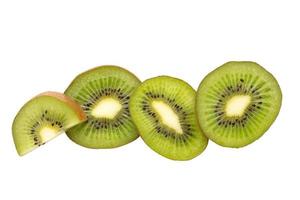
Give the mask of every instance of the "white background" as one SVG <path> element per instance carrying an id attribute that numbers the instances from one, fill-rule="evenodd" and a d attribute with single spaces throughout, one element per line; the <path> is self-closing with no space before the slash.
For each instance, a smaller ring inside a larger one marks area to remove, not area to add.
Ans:
<path id="1" fill-rule="evenodd" d="M 0 129 L 0 199 L 131 199 L 252 199 L 300 199 L 300 163 L 299 104 L 300 28 L 300 8 L 295 1 L 234 0 L 224 1 L 155 0 L 147 1 L 138 0 L 80 1 L 31 1 L 0 0 L 0 84 L 1 90 Z M 21 158 L 16 153 L 11 134 L 11 125 L 14 117 L 22 105 L 33 96 L 46 90 L 63 91 L 77 74 L 92 67 L 105 64 L 113 64 L 122 66 L 133 72 L 142 80 L 161 74 L 175 76 L 187 81 L 196 89 L 199 83 L 205 75 L 216 67 L 230 60 L 252 60 L 258 62 L 274 74 L 282 87 L 283 95 L 283 105 L 280 115 L 269 131 L 259 140 L 251 145 L 241 149 L 223 148 L 211 142 L 203 154 L 191 161 L 185 162 L 177 162 L 165 159 L 152 151 L 139 139 L 128 145 L 114 150 L 92 150 L 83 148 L 71 142 L 64 134 L 44 146 Z"/>

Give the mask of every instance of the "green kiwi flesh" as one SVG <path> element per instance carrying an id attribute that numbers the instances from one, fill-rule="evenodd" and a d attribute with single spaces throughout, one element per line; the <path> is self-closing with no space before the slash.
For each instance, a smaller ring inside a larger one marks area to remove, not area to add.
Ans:
<path id="1" fill-rule="evenodd" d="M 102 148 L 115 148 L 129 143 L 137 139 L 139 135 L 130 115 L 128 106 L 131 95 L 135 88 L 140 84 L 140 80 L 130 72 L 120 67 L 107 65 L 94 68 L 77 76 L 66 90 L 65 94 L 69 96 L 80 104 L 87 116 L 88 120 L 70 129 L 66 133 L 69 138 L 76 143 L 84 147 L 97 149 Z"/>
<path id="2" fill-rule="evenodd" d="M 60 93 L 52 92 L 47 92 L 39 95 L 32 99 L 23 106 L 18 113 L 15 118 L 13 123 L 12 128 L 13 137 L 16 149 L 19 155 L 22 156 L 26 154 L 40 146 L 44 144 L 69 128 L 80 123 L 86 119 L 85 115 L 81 108 L 72 100 L 64 95 Z"/>
<path id="3" fill-rule="evenodd" d="M 194 89 L 182 80 L 166 76 L 162 76 L 149 79 L 142 83 L 136 90 L 132 96 L 130 103 L 130 112 L 142 138 L 149 147 L 159 154 L 167 158 L 174 160 L 190 160 L 202 153 L 205 149 L 208 143 L 208 140 L 201 130 L 196 119 L 195 104 L 196 93 Z"/>
<path id="4" fill-rule="evenodd" d="M 200 84 L 197 93 L 197 114 L 200 126 L 209 139 L 222 146 L 237 148 L 245 146 L 253 142 L 262 136 L 270 127 L 276 118 L 280 110 L 282 99 L 281 90 L 277 81 L 272 75 L 257 63 L 245 61 L 232 61 L 225 64 L 208 74 Z"/>

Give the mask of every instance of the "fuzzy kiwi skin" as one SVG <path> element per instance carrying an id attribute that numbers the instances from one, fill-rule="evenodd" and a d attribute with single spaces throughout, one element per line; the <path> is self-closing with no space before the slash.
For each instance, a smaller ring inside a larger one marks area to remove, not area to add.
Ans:
<path id="1" fill-rule="evenodd" d="M 101 65 L 88 70 L 76 76 L 71 83 L 67 88 L 64 93 L 81 105 L 85 111 L 84 104 L 88 103 L 77 99 L 76 96 L 79 95 L 81 90 L 84 86 L 89 84 L 88 82 L 96 81 L 103 78 L 116 77 L 116 73 L 118 75 L 118 79 L 127 82 L 125 83 L 132 86 L 134 85 L 138 85 L 142 82 L 133 73 L 119 66 L 113 65 Z M 94 139 L 97 134 L 94 134 L 93 133 L 95 127 L 91 127 L 88 123 L 92 121 L 97 119 L 89 115 L 91 114 L 86 113 L 88 119 L 87 121 L 76 126 L 66 131 L 68 138 L 78 145 L 88 148 L 93 149 L 107 149 L 116 148 L 127 144 L 135 140 L 140 136 L 132 120 L 130 122 L 132 127 L 135 127 L 127 133 L 131 136 L 122 141 L 114 141 L 110 139 L 104 138 L 100 143 L 98 139 L 90 140 L 83 139 L 85 135 L 94 135 Z M 106 133 L 102 132 L 97 135 L 105 137 Z M 94 88 L 98 90 L 105 88 Z M 122 88 L 125 92 L 127 89 Z M 98 127 L 99 131 L 102 128 Z"/>
<path id="2" fill-rule="evenodd" d="M 73 100 L 69 97 L 63 94 L 58 92 L 48 91 L 43 93 L 42 93 L 37 96 L 37 97 L 42 96 L 47 96 L 56 98 L 64 102 L 71 107 L 78 116 L 79 120 L 83 122 L 83 120 L 84 122 L 87 118 L 84 112 L 80 106 L 79 104 L 78 104 Z"/>
<path id="3" fill-rule="evenodd" d="M 152 78 L 146 80 L 136 89 L 131 98 L 129 107 L 133 119 L 139 131 L 141 137 L 146 144 L 155 152 L 162 156 L 171 160 L 180 161 L 186 161 L 191 160 L 200 155 L 206 148 L 208 144 L 208 139 L 202 132 L 199 125 L 196 119 L 195 106 L 196 91 L 188 84 L 180 79 L 168 76 L 159 76 Z M 171 87 L 167 87 L 163 89 L 166 93 L 161 91 L 160 95 L 164 95 L 164 97 L 168 98 L 168 91 L 175 89 L 178 93 L 176 94 L 182 97 L 186 95 L 189 97 L 183 101 L 178 99 L 176 103 L 181 107 L 187 106 L 182 111 L 188 112 L 189 125 L 193 130 L 191 140 L 188 140 L 188 144 L 194 144 L 188 148 L 180 146 L 181 147 L 172 146 L 173 140 L 164 138 L 165 136 L 156 132 L 155 135 L 152 135 L 151 131 L 155 125 L 152 123 L 150 128 L 143 125 L 146 124 L 150 124 L 145 120 L 147 117 L 147 113 L 143 113 L 140 107 L 140 100 L 144 93 L 149 92 L 148 87 L 153 81 L 157 83 L 161 86 L 167 83 L 171 83 L 175 84 Z M 161 150 L 167 148 L 170 147 L 167 151 Z M 157 145 L 160 141 L 161 145 Z M 185 102 L 180 105 L 181 102 Z"/>
<path id="4" fill-rule="evenodd" d="M 200 126 L 204 133 L 209 139 L 213 141 L 219 145 L 224 147 L 235 148 L 239 148 L 244 147 L 254 142 L 264 135 L 274 122 L 276 119 L 280 111 L 282 103 L 282 94 L 280 86 L 277 81 L 275 77 L 268 71 L 257 63 L 250 61 L 230 61 L 217 68 L 208 74 L 201 82 L 198 88 L 197 93 L 196 105 L 197 113 L 197 118 L 199 122 Z M 208 131 L 208 129 L 205 124 L 206 124 L 206 115 L 202 109 L 202 108 L 206 103 L 204 102 L 203 95 L 208 94 L 209 88 L 206 84 L 218 82 L 222 77 L 222 73 L 227 72 L 229 73 L 234 72 L 242 73 L 249 72 L 259 72 L 258 76 L 270 85 L 274 89 L 272 102 L 275 103 L 271 109 L 273 115 L 260 123 L 266 124 L 266 126 L 262 126 L 262 128 L 259 128 L 255 131 L 261 134 L 251 135 L 247 141 L 246 139 L 237 141 L 231 140 L 233 141 L 226 140 L 223 138 L 217 137 L 212 131 Z M 215 75 L 219 72 L 219 76 Z"/>
<path id="5" fill-rule="evenodd" d="M 24 121 L 25 112 L 34 112 L 34 110 L 28 110 L 29 104 L 33 108 L 36 106 L 35 102 L 37 102 L 41 99 L 48 98 L 46 99 L 51 99 L 56 102 L 60 102 L 62 106 L 64 103 L 69 113 L 72 113 L 73 119 L 68 120 L 68 124 L 65 124 L 64 130 L 71 127 L 76 125 L 86 120 L 86 116 L 84 112 L 79 105 L 70 98 L 61 93 L 49 91 L 40 94 L 36 96 L 30 100 L 25 104 L 22 107 L 14 119 L 12 127 L 12 133 L 16 149 L 19 156 L 23 156 L 28 153 L 39 147 L 41 145 L 33 145 L 34 142 L 30 140 L 27 136 L 22 134 L 27 134 L 24 130 L 20 129 L 20 127 Z M 51 107 L 54 105 L 48 105 L 44 105 L 45 108 L 49 106 Z M 43 142 L 48 142 L 47 140 Z"/>

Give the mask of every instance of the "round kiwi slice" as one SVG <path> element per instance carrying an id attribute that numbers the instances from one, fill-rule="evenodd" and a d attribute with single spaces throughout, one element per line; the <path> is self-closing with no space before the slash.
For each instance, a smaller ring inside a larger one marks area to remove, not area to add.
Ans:
<path id="1" fill-rule="evenodd" d="M 69 138 L 76 143 L 87 148 L 112 148 L 121 146 L 129 143 L 137 138 L 138 138 L 138 133 L 130 115 L 128 106 L 131 94 L 136 87 L 140 84 L 140 80 L 134 75 L 128 71 L 120 67 L 114 66 L 100 66 L 83 73 L 77 76 L 64 93 L 80 104 L 87 116 L 87 121 L 72 128 L 66 132 Z"/>
<path id="2" fill-rule="evenodd" d="M 199 127 L 195 112 L 195 103 L 196 93 L 194 89 L 182 80 L 166 76 L 162 76 L 150 79 L 149 79 L 142 83 L 134 93 L 132 96 L 130 103 L 130 112 L 142 138 L 148 146 L 161 155 L 173 160 L 190 160 L 203 152 L 207 145 L 208 140 Z"/>
<path id="3" fill-rule="evenodd" d="M 65 130 L 84 121 L 86 118 L 84 113 L 80 106 L 68 97 L 63 94 L 55 92 L 47 92 L 43 93 L 32 99 L 23 106 L 16 116 L 13 123 L 12 127 L 13 137 L 17 151 L 20 156 L 24 155 L 52 139 L 61 133 Z"/>
<path id="4" fill-rule="evenodd" d="M 244 61 L 246 62 L 228 62 L 207 75 L 201 83 L 198 89 L 197 96 L 197 114 L 200 125 L 205 134 L 213 141 L 221 146 L 239 148 L 247 145 L 253 142 L 263 135 L 269 128 L 277 117 L 281 106 L 282 98 L 281 90 L 275 78 L 267 71 L 257 63 Z"/>

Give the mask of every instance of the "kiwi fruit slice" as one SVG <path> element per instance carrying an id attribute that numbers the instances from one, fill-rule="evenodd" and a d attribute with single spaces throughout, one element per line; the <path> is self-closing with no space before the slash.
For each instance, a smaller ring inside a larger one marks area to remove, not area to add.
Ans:
<path id="1" fill-rule="evenodd" d="M 222 146 L 237 148 L 245 146 L 253 142 L 262 136 L 270 127 L 276 118 L 280 110 L 282 99 L 281 89 L 278 83 L 271 73 L 267 71 L 257 63 L 245 61 L 232 61 L 225 64 L 208 74 L 200 84 L 197 93 L 197 114 L 200 126 L 209 139 Z"/>
<path id="2" fill-rule="evenodd" d="M 84 122 L 70 129 L 66 133 L 69 138 L 76 143 L 84 147 L 97 149 L 102 148 L 115 148 L 129 143 L 137 139 L 139 135 L 130 115 L 128 106 L 131 94 L 140 83 L 140 80 L 130 72 L 120 67 L 107 65 L 94 68 L 77 76 L 66 90 L 65 94 L 69 96 L 80 104 L 86 114 L 88 119 Z"/>
<path id="3" fill-rule="evenodd" d="M 174 160 L 190 160 L 202 153 L 208 144 L 208 139 L 201 131 L 196 118 L 196 112 L 195 104 L 196 92 L 192 87 L 182 80 L 166 76 L 159 76 L 161 77 L 152 78 L 147 80 L 140 85 L 133 94 L 130 103 L 130 112 L 142 138 L 149 147 L 159 154 L 167 158 Z"/>
<path id="4" fill-rule="evenodd" d="M 86 119 L 85 114 L 79 105 L 71 99 L 63 94 L 55 92 L 46 92 L 39 95 L 32 99 L 23 106 L 16 116 L 13 123 L 12 128 L 13 137 L 16 148 L 19 155 L 22 156 L 42 145 L 48 141 L 52 139 L 61 133 L 65 130 L 71 127 L 80 123 Z"/>

